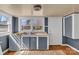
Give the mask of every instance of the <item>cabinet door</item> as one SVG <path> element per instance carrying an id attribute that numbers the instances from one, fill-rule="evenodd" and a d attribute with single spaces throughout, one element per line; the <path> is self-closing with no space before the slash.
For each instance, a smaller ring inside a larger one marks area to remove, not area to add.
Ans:
<path id="1" fill-rule="evenodd" d="M 39 37 L 38 40 L 38 46 L 39 50 L 47 50 L 47 37 Z"/>
<path id="2" fill-rule="evenodd" d="M 0 37 L 0 42 L 2 42 L 1 45 L 2 51 L 3 51 L 9 48 L 9 44 L 8 46 L 9 42 L 9 38 L 8 40 L 7 36 L 2 36 L 4 37 Z"/>
<path id="3" fill-rule="evenodd" d="M 33 50 L 38 49 L 36 48 L 37 44 L 36 41 L 37 43 L 36 37 L 30 37 L 30 49 Z"/>
<path id="4" fill-rule="evenodd" d="M 29 49 L 29 47 L 30 37 L 23 37 L 23 45 L 24 43 L 23 47 L 27 49 Z"/>

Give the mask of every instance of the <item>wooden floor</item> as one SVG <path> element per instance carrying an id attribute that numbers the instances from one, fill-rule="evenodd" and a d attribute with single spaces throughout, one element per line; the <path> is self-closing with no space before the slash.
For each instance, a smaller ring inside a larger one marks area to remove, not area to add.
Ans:
<path id="1" fill-rule="evenodd" d="M 50 46 L 49 50 L 61 50 L 67 55 L 79 55 L 79 53 L 70 48 L 71 47 L 65 46 L 56 45 L 54 46 Z"/>
<path id="2" fill-rule="evenodd" d="M 55 45 L 50 45 L 49 47 L 49 51 L 54 50 L 52 51 L 56 50 L 54 51 L 58 50 L 62 50 L 66 55 L 79 55 L 79 53 L 75 51 L 69 47 L 67 46 Z M 4 54 L 5 55 L 15 55 L 16 52 L 14 51 L 9 51 Z"/>

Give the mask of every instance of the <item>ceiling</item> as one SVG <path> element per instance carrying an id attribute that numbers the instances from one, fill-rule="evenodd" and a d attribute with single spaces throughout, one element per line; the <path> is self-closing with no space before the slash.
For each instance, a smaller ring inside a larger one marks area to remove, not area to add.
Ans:
<path id="1" fill-rule="evenodd" d="M 73 12 L 79 12 L 79 4 L 44 4 L 43 6 L 42 4 L 43 10 L 41 17 L 42 16 L 63 16 Z M 32 8 L 33 4 L 28 4 L 30 5 L 26 4 L 0 4 L 0 10 L 2 10 L 12 15 L 17 16 L 33 16 L 32 12 L 33 10 L 33 6 Z"/>

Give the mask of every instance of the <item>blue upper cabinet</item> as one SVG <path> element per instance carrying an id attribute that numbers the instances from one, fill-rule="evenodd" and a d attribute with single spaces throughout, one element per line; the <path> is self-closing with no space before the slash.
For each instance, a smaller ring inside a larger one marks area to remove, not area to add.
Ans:
<path id="1" fill-rule="evenodd" d="M 48 26 L 48 17 L 45 17 L 45 26 Z"/>

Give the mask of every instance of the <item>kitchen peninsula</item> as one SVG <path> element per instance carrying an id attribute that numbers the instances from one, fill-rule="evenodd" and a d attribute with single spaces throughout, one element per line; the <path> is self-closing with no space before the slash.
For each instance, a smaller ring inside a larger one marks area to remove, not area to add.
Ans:
<path id="1" fill-rule="evenodd" d="M 23 32 L 25 33 L 20 33 L 17 35 L 21 35 L 22 42 L 22 44 L 23 42 L 26 47 L 26 49 L 33 50 L 48 50 L 49 48 L 49 37 L 47 33 L 45 32 L 33 32 L 29 33 Z"/>

